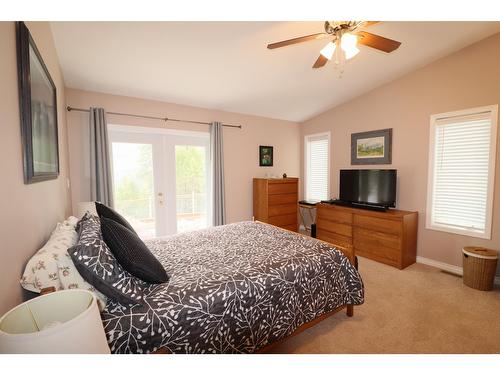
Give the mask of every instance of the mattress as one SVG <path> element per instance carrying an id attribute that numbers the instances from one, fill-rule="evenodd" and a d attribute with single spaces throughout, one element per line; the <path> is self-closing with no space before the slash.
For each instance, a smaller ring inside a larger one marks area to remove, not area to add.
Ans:
<path id="1" fill-rule="evenodd" d="M 144 298 L 141 304 L 125 305 L 109 300 L 101 317 L 112 353 L 148 353 L 164 347 L 175 353 L 251 353 L 265 346 L 288 336 L 301 325 L 346 304 L 360 305 L 364 300 L 363 282 L 358 272 L 340 250 L 323 242 L 259 222 L 241 222 L 228 225 L 146 241 L 148 247 L 163 265 L 170 277 L 168 283 L 151 286 L 144 290 Z"/>

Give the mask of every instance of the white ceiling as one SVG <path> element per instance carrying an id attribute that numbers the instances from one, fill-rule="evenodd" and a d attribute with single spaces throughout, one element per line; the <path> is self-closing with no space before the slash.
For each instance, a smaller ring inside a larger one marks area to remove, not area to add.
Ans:
<path id="1" fill-rule="evenodd" d="M 318 40 L 274 50 L 265 48 L 268 43 L 323 31 L 323 22 L 51 22 L 52 29 L 66 85 L 73 88 L 130 96 L 294 121 L 303 121 L 450 53 L 500 31 L 500 22 L 384 22 L 370 27 L 368 31 L 403 42 L 399 49 L 388 55 L 363 46 L 360 53 L 347 63 L 343 77 L 339 78 L 332 64 L 318 70 L 310 68 L 327 40 Z"/>

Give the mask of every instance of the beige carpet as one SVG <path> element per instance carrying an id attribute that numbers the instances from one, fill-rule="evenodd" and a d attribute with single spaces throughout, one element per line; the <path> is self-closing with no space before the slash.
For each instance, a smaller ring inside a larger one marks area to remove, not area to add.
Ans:
<path id="1" fill-rule="evenodd" d="M 271 353 L 500 353 L 500 290 L 497 285 L 494 291 L 488 292 L 478 291 L 464 286 L 461 278 L 422 264 L 415 264 L 402 271 L 364 258 L 359 258 L 360 270 L 365 286 L 365 304 L 355 307 L 353 318 L 348 318 L 343 311 L 328 318 L 311 328 L 279 344 L 272 349 Z"/>

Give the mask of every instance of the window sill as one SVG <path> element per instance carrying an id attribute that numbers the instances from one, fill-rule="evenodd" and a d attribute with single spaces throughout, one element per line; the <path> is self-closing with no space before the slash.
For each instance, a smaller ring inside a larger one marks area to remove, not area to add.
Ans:
<path id="1" fill-rule="evenodd" d="M 426 229 L 444 232 L 465 236 L 484 239 L 491 240 L 491 233 L 487 230 L 484 232 L 479 232 L 462 229 L 457 228 L 450 226 L 441 225 L 433 224 L 426 224 Z"/>

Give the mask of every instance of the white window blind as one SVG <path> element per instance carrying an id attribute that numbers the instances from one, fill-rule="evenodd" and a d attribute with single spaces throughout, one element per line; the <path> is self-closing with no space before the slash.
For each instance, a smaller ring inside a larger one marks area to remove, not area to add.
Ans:
<path id="1" fill-rule="evenodd" d="M 430 179 L 430 192 L 427 222 L 428 228 L 441 230 L 484 238 L 491 238 L 491 218 L 495 155 L 496 133 L 496 110 L 489 109 L 480 111 L 476 110 L 454 114 L 441 115 L 434 116 L 431 122 Z"/>
<path id="2" fill-rule="evenodd" d="M 325 134 L 312 135 L 306 137 L 306 199 L 309 200 L 324 200 L 329 199 L 329 163 L 330 133 L 323 133 Z"/>

